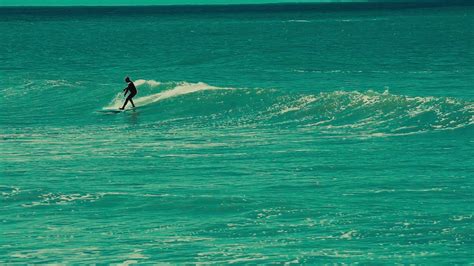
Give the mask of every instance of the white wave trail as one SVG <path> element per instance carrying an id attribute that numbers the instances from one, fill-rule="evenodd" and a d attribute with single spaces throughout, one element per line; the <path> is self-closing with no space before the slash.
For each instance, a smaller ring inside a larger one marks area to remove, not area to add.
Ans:
<path id="1" fill-rule="evenodd" d="M 153 94 L 141 97 L 137 97 L 133 99 L 134 102 L 137 107 L 141 106 L 145 106 L 155 102 L 174 97 L 200 91 L 211 90 L 217 90 L 232 89 L 230 88 L 224 88 L 212 86 L 202 82 L 194 83 L 181 82 L 177 84 L 174 88 L 168 90 Z M 118 108 L 122 106 L 124 101 L 123 93 L 118 93 L 114 98 L 109 105 L 102 109 L 109 109 Z M 160 82 L 143 80 L 138 80 L 133 82 L 138 86 L 145 84 L 161 84 Z M 130 108 L 131 104 L 127 107 Z"/>
<path id="2" fill-rule="evenodd" d="M 156 87 L 162 84 L 160 83 L 162 82 L 160 82 L 153 80 L 148 80 L 141 79 L 134 81 L 135 86 L 137 87 L 141 86 L 145 84 L 151 87 Z"/>

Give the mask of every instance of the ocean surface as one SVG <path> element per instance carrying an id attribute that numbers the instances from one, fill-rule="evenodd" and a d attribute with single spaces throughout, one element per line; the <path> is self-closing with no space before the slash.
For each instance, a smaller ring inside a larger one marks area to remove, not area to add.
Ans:
<path id="1" fill-rule="evenodd" d="M 354 8 L 350 6 L 323 8 L 302 5 L 289 8 L 190 7 L 30 8 L 0 8 L 0 107 L 0 263 L 141 263 L 158 262 L 181 263 L 376 263 L 469 264 L 474 262 L 474 5 L 418 8 Z M 134 80 L 139 92 L 135 99 L 138 109 L 117 113 L 103 112 L 123 104 L 122 92 L 127 74 Z"/>

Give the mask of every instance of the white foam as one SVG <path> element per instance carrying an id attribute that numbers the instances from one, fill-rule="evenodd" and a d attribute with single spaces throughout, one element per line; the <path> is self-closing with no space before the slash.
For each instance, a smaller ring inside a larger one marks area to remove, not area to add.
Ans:
<path id="1" fill-rule="evenodd" d="M 355 236 L 357 235 L 357 231 L 355 230 L 350 230 L 350 231 L 343 233 L 340 237 L 340 239 L 346 239 L 350 240 L 351 239 Z"/>
<path id="2" fill-rule="evenodd" d="M 160 82 L 153 80 L 148 80 L 140 79 L 135 81 L 134 82 L 135 86 L 138 87 L 143 85 L 147 85 L 151 87 L 156 87 L 161 85 L 161 82 Z"/>
<path id="3" fill-rule="evenodd" d="M 194 83 L 181 82 L 176 86 L 172 89 L 149 95 L 135 98 L 133 100 L 136 106 L 143 106 L 151 104 L 162 100 L 179 96 L 196 92 L 208 90 L 219 90 L 232 89 L 230 88 L 223 88 L 212 86 L 202 82 Z M 118 93 L 114 98 L 109 105 L 102 109 L 119 108 L 123 104 L 124 98 L 122 93 Z M 155 81 L 147 81 L 137 80 L 141 82 L 140 84 L 162 84 Z"/>
<path id="4" fill-rule="evenodd" d="M 304 96 L 300 98 L 295 102 L 294 103 L 293 102 L 294 106 L 284 106 L 283 109 L 280 110 L 279 114 L 284 114 L 290 112 L 302 110 L 304 108 L 308 105 L 317 100 L 315 96 L 311 95 L 307 95 L 309 96 Z"/>
<path id="5" fill-rule="evenodd" d="M 288 20 L 284 22 L 302 23 L 309 23 L 312 21 L 300 19 L 296 19 L 294 20 Z"/>

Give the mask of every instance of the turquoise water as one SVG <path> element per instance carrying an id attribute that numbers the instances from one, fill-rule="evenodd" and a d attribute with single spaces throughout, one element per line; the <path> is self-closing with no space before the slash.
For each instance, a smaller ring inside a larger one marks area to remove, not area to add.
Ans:
<path id="1" fill-rule="evenodd" d="M 343 262 L 410 263 L 451 263 L 468 264 L 473 262 L 474 117 L 474 11 L 473 6 L 411 9 L 311 9 L 306 6 L 294 6 L 289 10 L 216 10 L 212 8 L 179 12 L 179 8 L 0 9 L 1 107 L 0 126 L 0 263 L 138 263 L 155 262 L 188 263 L 254 263 L 289 262 L 310 264 Z M 116 114 L 100 112 L 104 109 L 122 105 L 120 94 L 127 74 L 135 81 L 139 92 L 135 99 L 138 109 Z"/>

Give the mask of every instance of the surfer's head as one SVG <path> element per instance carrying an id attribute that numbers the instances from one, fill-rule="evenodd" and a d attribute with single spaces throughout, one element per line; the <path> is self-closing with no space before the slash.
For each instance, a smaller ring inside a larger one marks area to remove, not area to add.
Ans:
<path id="1" fill-rule="evenodd" d="M 128 76 L 125 78 L 125 82 L 131 82 L 130 78 Z"/>

